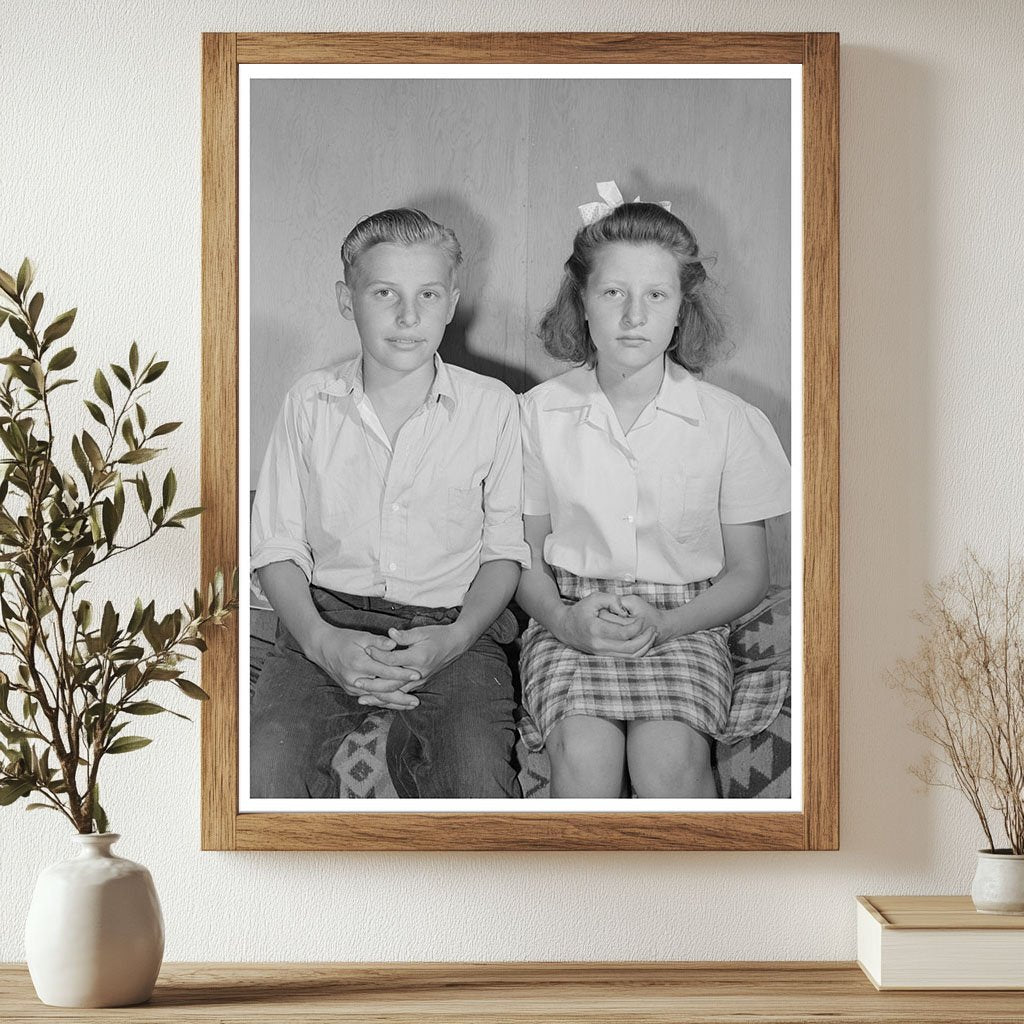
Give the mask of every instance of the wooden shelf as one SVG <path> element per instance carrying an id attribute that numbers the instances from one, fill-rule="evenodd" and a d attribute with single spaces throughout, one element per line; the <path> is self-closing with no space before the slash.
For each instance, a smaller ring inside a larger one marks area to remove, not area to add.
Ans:
<path id="1" fill-rule="evenodd" d="M 800 963 L 372 964 L 165 964 L 152 1001 L 142 1006 L 116 1010 L 63 1010 L 38 1003 L 24 964 L 0 965 L 0 1019 L 7 1024 L 47 1021 L 177 1022 L 274 1022 L 278 1024 L 317 1024 L 354 1021 L 452 1024 L 590 1022 L 719 1024 L 723 1022 L 813 1024 L 911 1024 L 1019 1024 L 1024 1018 L 1024 992 L 877 992 L 854 963 Z"/>

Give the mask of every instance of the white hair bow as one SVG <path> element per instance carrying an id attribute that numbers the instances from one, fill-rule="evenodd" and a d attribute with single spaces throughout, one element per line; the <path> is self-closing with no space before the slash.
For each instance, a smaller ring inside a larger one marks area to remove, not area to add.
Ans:
<path id="1" fill-rule="evenodd" d="M 596 189 L 604 201 L 587 203 L 579 206 L 578 209 L 585 226 L 589 225 L 609 214 L 616 208 L 624 204 L 622 194 L 614 181 L 596 183 Z M 656 203 L 667 211 L 671 212 L 671 203 L 666 200 Z M 639 202 L 641 197 L 637 196 L 632 202 Z"/>

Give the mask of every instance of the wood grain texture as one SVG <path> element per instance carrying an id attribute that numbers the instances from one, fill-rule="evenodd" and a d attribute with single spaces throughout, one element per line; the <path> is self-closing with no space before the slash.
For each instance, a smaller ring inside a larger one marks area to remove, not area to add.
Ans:
<path id="1" fill-rule="evenodd" d="M 236 557 L 237 501 L 237 63 L 298 61 L 601 62 L 803 62 L 805 66 L 805 646 L 804 814 L 438 814 L 244 814 L 237 814 L 237 636 L 216 642 L 204 660 L 204 681 L 214 697 L 203 716 L 203 846 L 207 849 L 469 850 L 686 849 L 835 849 L 838 835 L 838 37 L 810 35 L 452 35 L 204 36 L 203 502 L 210 509 L 203 535 L 203 572 Z"/>
<path id="2" fill-rule="evenodd" d="M 642 34 L 588 33 L 400 33 L 244 34 L 237 35 L 238 63 L 726 63 L 733 62 L 800 63 L 804 60 L 805 35 L 798 33 L 646 33 Z"/>
<path id="3" fill-rule="evenodd" d="M 834 34 L 808 34 L 804 66 L 804 326 L 805 348 L 804 371 L 804 694 L 805 793 L 808 849 L 829 850 L 839 847 L 839 285 L 839 94 L 839 36 Z"/>
<path id="4" fill-rule="evenodd" d="M 235 824 L 238 849 L 291 850 L 305 849 L 418 851 L 441 850 L 465 851 L 652 850 L 733 850 L 737 849 L 804 850 L 805 826 L 801 814 L 655 814 L 649 813 L 555 814 L 258 814 L 239 814 Z"/>
<path id="5" fill-rule="evenodd" d="M 854 963 L 810 963 L 360 964 L 165 964 L 150 1004 L 121 1010 L 60 1009 L 41 1005 L 35 997 L 24 965 L 0 965 L 0 1005 L 9 1024 L 46 1021 L 130 1021 L 134 1024 L 273 1021 L 277 1024 L 316 1024 L 348 1021 L 545 1024 L 551 1021 L 620 1024 L 719 1024 L 723 1022 L 817 1024 L 826 1020 L 834 1024 L 1019 1024 L 1024 1006 L 1020 992 L 877 992 Z"/>
<path id="6" fill-rule="evenodd" d="M 920 929 L 945 930 L 1024 931 L 1024 915 L 978 913 L 970 896 L 952 896 L 861 896 L 856 899 L 883 927 L 904 930 Z"/>
<path id="7" fill-rule="evenodd" d="M 203 219 L 202 236 L 202 308 L 201 503 L 206 511 L 201 520 L 201 570 L 204 586 L 217 568 L 237 566 L 238 385 L 237 190 L 237 67 L 233 34 L 204 34 L 202 46 Z M 203 706 L 201 718 L 201 833 L 203 849 L 234 849 L 234 824 L 237 805 L 237 687 L 238 641 L 237 621 L 233 618 L 228 629 L 212 633 L 202 664 L 204 685 L 212 699 Z"/>

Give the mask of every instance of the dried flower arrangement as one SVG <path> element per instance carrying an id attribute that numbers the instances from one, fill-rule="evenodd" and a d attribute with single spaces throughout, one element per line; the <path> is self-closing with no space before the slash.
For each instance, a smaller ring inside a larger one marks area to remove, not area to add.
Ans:
<path id="1" fill-rule="evenodd" d="M 997 572 L 985 566 L 970 552 L 960 566 L 935 585 L 926 587 L 924 609 L 915 616 L 924 628 L 915 657 L 898 662 L 894 681 L 919 710 L 912 728 L 938 745 L 939 755 L 930 754 L 911 770 L 923 783 L 961 790 L 975 810 L 988 843 L 988 852 L 996 852 L 1001 831 L 1008 845 L 1007 853 L 1024 854 L 1024 561 L 1008 558 L 1005 572 Z"/>

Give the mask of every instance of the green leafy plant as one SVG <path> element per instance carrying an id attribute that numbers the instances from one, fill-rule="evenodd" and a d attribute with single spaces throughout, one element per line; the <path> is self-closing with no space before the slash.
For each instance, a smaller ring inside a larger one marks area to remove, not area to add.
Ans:
<path id="1" fill-rule="evenodd" d="M 26 258 L 15 277 L 0 270 L 0 329 L 6 323 L 18 340 L 14 350 L 0 359 L 4 371 L 0 394 L 0 665 L 11 672 L 0 671 L 0 806 L 38 797 L 28 808 L 51 808 L 65 815 L 81 834 L 109 829 L 99 794 L 99 771 L 104 758 L 146 747 L 152 739 L 126 731 L 134 720 L 163 713 L 186 717 L 147 697 L 158 685 L 174 687 L 192 699 L 207 700 L 207 694 L 184 674 L 205 646 L 205 627 L 224 624 L 236 604 L 237 573 L 226 588 L 223 572 L 179 608 L 159 616 L 153 601 L 136 600 L 133 609 L 122 614 L 111 601 L 88 601 L 89 573 L 150 541 L 163 530 L 182 528 L 201 508 L 175 508 L 176 477 L 169 468 L 157 487 L 141 467 L 160 456 L 159 440 L 180 427 L 176 421 L 150 425 L 141 402 L 168 364 L 153 357 L 143 361 L 134 342 L 124 363 L 96 370 L 84 406 L 95 425 L 59 439 L 51 398 L 57 390 L 78 382 L 68 373 L 77 361 L 76 349 L 60 342 L 72 330 L 77 310 L 64 311 L 44 328 L 39 323 L 45 297 L 33 288 L 34 269 Z"/>
<path id="2" fill-rule="evenodd" d="M 997 572 L 985 566 L 970 552 L 961 565 L 935 585 L 926 587 L 924 609 L 914 617 L 924 627 L 915 657 L 899 662 L 894 679 L 919 712 L 911 727 L 937 745 L 938 757 L 930 754 L 910 771 L 925 784 L 957 789 L 967 798 L 978 818 L 991 852 L 996 852 L 1000 828 L 1013 854 L 1024 854 L 1024 561 L 1008 559 L 1005 571 Z"/>

